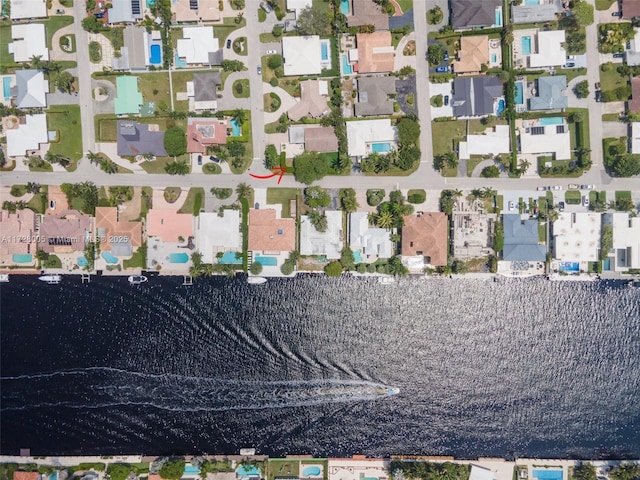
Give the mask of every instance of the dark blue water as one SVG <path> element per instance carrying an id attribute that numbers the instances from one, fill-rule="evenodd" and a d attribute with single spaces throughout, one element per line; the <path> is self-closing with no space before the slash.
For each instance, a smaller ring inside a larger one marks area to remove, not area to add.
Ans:
<path id="1" fill-rule="evenodd" d="M 450 454 L 462 457 L 515 455 L 549 457 L 640 456 L 640 290 L 609 283 L 548 282 L 544 280 L 489 282 L 465 280 L 403 280 L 387 287 L 366 279 L 310 277 L 270 281 L 265 286 L 249 286 L 241 280 L 205 279 L 185 288 L 177 278 L 152 278 L 148 284 L 131 288 L 124 279 L 99 279 L 86 286 L 66 276 L 60 286 L 45 285 L 30 277 L 15 277 L 1 288 L 1 452 L 8 455 L 28 446 L 34 454 L 91 454 L 192 452 L 231 453 L 248 446 L 267 454 L 308 453 L 319 455 L 371 454 Z M 400 395 L 386 396 L 386 387 L 400 387 Z"/>

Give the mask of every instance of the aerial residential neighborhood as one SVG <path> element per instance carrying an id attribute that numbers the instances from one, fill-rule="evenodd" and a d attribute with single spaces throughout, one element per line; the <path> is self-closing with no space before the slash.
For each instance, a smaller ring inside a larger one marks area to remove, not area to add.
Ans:
<path id="1" fill-rule="evenodd" d="M 210 275 L 291 276 L 303 272 L 389 277 L 405 275 L 544 275 L 554 279 L 591 279 L 640 273 L 640 0 L 585 0 L 266 0 L 261 2 L 242 0 L 53 0 L 45 1 L 3 0 L 0 23 L 0 202 L 0 268 L 6 273 L 140 275 L 144 272 L 193 278 Z"/>

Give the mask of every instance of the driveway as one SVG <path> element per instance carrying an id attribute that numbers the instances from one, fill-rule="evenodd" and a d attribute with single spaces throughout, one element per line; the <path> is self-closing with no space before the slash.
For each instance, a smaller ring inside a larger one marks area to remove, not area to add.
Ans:
<path id="1" fill-rule="evenodd" d="M 430 109 L 432 118 L 445 117 L 449 117 L 453 116 L 452 104 L 451 100 L 453 96 L 452 92 L 453 88 L 453 81 L 445 83 L 430 83 L 430 91 L 431 97 L 439 95 L 445 96 L 449 96 L 450 100 L 448 106 L 436 107 L 430 106 Z"/>
<path id="2" fill-rule="evenodd" d="M 112 63 L 112 59 L 114 56 L 114 50 L 110 40 L 102 34 L 90 33 L 88 35 L 89 39 L 89 43 L 94 41 L 100 44 L 102 56 L 101 61 L 97 63 L 89 62 L 90 72 L 92 73 L 102 71 L 104 67 L 111 69 Z"/>
<path id="3" fill-rule="evenodd" d="M 294 106 L 298 101 L 283 89 L 279 87 L 274 87 L 267 83 L 263 83 L 264 94 L 273 92 L 279 96 L 281 100 L 281 105 L 279 109 L 275 112 L 270 113 L 264 112 L 264 123 L 271 123 L 277 121 L 282 114 L 285 113 Z"/>
<path id="4" fill-rule="evenodd" d="M 74 35 L 74 25 L 70 24 L 56 31 L 53 36 L 51 44 L 52 48 L 50 51 L 50 56 L 51 60 L 58 61 L 76 61 L 76 54 L 64 52 L 60 46 L 60 38 L 66 35 Z"/>
<path id="5" fill-rule="evenodd" d="M 625 109 L 625 102 L 621 101 L 618 101 L 614 102 L 608 102 L 602 103 L 602 113 L 624 113 Z"/>
<path id="6" fill-rule="evenodd" d="M 412 113 L 418 113 L 416 108 L 417 106 L 416 79 L 416 75 L 410 75 L 403 79 L 396 79 L 396 101 L 403 113 L 407 114 Z M 407 97 L 409 94 L 413 94 L 413 106 L 407 105 Z"/>
<path id="7" fill-rule="evenodd" d="M 79 105 L 79 98 L 77 94 L 73 94 L 65 93 L 55 90 L 55 91 L 46 95 L 48 105 Z"/>
<path id="8" fill-rule="evenodd" d="M 400 41 L 395 51 L 394 64 L 394 71 L 400 71 L 404 66 L 409 66 L 415 69 L 416 63 L 416 55 L 404 55 L 403 53 L 404 49 L 409 41 L 415 41 L 415 32 L 412 33 L 403 37 Z"/>
<path id="9" fill-rule="evenodd" d="M 93 90 L 102 89 L 107 92 L 103 95 L 94 95 L 94 114 L 114 114 L 114 99 L 116 95 L 116 89 L 112 82 L 101 79 L 92 79 L 91 86 Z"/>
<path id="10" fill-rule="evenodd" d="M 628 130 L 628 126 L 626 123 L 618 122 L 602 122 L 603 128 L 603 138 L 615 137 L 615 138 L 627 136 L 629 132 Z"/>

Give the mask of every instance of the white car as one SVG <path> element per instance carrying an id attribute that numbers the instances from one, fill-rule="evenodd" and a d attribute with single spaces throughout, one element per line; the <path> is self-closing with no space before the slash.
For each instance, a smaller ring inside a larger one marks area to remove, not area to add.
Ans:
<path id="1" fill-rule="evenodd" d="M 562 186 L 557 185 L 552 187 L 554 191 L 555 190 L 562 190 Z"/>
<path id="2" fill-rule="evenodd" d="M 589 206 L 589 199 L 587 195 L 586 195 L 582 197 L 582 200 L 583 206 L 588 208 Z"/>
<path id="3" fill-rule="evenodd" d="M 513 201 L 509 201 L 508 205 L 509 211 L 511 211 L 515 209 L 515 205 Z"/>
<path id="4" fill-rule="evenodd" d="M 276 50 L 267 50 L 266 53 L 268 55 L 272 55 L 277 53 Z"/>
<path id="5" fill-rule="evenodd" d="M 540 187 L 537 187 L 537 191 L 544 191 L 545 189 L 546 188 L 542 186 L 538 186 Z"/>

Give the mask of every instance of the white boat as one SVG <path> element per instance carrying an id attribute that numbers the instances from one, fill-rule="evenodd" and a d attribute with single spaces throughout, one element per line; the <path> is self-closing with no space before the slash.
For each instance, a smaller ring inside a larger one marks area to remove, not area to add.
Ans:
<path id="1" fill-rule="evenodd" d="M 62 276 L 58 274 L 49 274 L 38 277 L 39 280 L 44 282 L 48 284 L 58 284 L 62 281 Z"/>
<path id="2" fill-rule="evenodd" d="M 247 277 L 247 283 L 255 285 L 263 284 L 267 282 L 267 278 L 257 276 Z"/>
<path id="3" fill-rule="evenodd" d="M 389 387 L 387 390 L 387 395 L 390 396 L 396 395 L 400 393 L 400 389 L 395 387 Z"/>
<path id="4" fill-rule="evenodd" d="M 8 283 L 9 281 L 9 274 L 0 274 L 0 282 L 4 283 Z"/>
<path id="5" fill-rule="evenodd" d="M 133 275 L 128 277 L 128 280 L 131 285 L 138 285 L 144 283 L 148 281 L 148 278 L 144 276 L 140 275 Z"/>
<path id="6" fill-rule="evenodd" d="M 387 276 L 383 277 L 378 277 L 378 283 L 386 285 L 391 284 L 395 282 L 395 278 L 392 276 Z"/>

